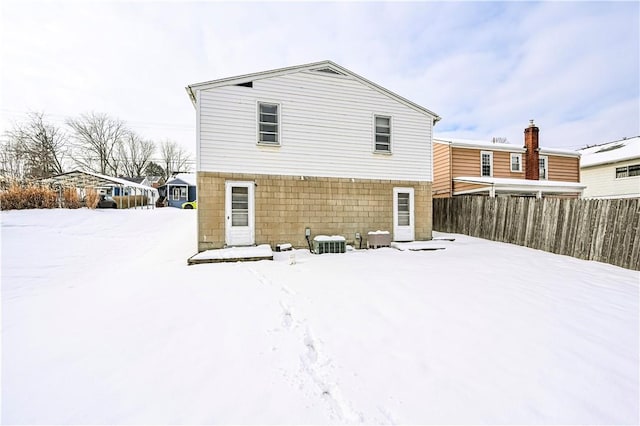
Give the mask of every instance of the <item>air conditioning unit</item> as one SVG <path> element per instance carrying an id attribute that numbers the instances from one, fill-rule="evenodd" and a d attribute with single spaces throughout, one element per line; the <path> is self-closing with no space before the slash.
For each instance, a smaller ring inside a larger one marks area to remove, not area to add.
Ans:
<path id="1" fill-rule="evenodd" d="M 323 235 L 314 237 L 313 246 L 313 250 L 315 254 L 334 253 L 345 253 L 346 249 L 345 238 L 341 236 L 321 236 Z"/>
<path id="2" fill-rule="evenodd" d="M 367 239 L 367 247 L 371 248 L 390 247 L 391 239 L 391 234 L 387 231 L 381 231 L 380 230 L 376 231 L 368 232 Z"/>

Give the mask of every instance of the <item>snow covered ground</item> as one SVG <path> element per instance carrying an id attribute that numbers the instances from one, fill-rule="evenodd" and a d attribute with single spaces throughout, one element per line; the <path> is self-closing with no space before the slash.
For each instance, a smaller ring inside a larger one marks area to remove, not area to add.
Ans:
<path id="1" fill-rule="evenodd" d="M 437 241 L 445 250 L 417 251 L 388 248 L 317 256 L 298 249 L 292 266 L 289 252 L 275 254 L 275 261 L 186 266 L 186 259 L 196 252 L 196 211 L 166 208 L 154 210 L 39 210 L 2 212 L 2 424 L 300 424 L 530 423 L 639 424 L 639 272 L 459 235 L 455 241 Z"/>

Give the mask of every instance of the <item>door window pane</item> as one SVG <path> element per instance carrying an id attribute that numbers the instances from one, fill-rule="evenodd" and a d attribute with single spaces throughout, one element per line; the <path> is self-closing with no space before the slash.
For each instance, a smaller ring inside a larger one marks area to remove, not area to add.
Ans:
<path id="1" fill-rule="evenodd" d="M 397 193 L 397 202 L 398 226 L 410 226 L 410 193 Z"/>
<path id="2" fill-rule="evenodd" d="M 249 205 L 248 187 L 232 187 L 231 194 L 232 211 L 231 216 L 232 226 L 248 226 L 249 212 Z"/>

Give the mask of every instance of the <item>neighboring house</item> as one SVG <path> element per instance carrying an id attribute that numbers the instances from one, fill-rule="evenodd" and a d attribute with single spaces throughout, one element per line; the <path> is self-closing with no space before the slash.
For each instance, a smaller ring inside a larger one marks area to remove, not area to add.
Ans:
<path id="1" fill-rule="evenodd" d="M 581 182 L 586 185 L 583 197 L 588 198 L 627 198 L 640 197 L 640 135 L 579 150 L 582 155 L 581 160 Z"/>
<path id="2" fill-rule="evenodd" d="M 244 245 L 290 243 L 297 247 L 307 247 L 307 236 L 340 235 L 358 244 L 367 242 L 356 239 L 356 233 L 365 238 L 369 231 L 388 230 L 397 241 L 431 239 L 432 131 L 438 115 L 330 61 L 324 61 L 189 85 L 186 89 L 196 110 L 198 205 L 198 250 Z"/>
<path id="3" fill-rule="evenodd" d="M 161 186 L 162 176 L 144 176 L 142 177 L 120 177 L 123 179 L 140 184 L 146 186 L 152 187 L 157 189 Z"/>
<path id="4" fill-rule="evenodd" d="M 124 180 L 135 183 L 141 185 L 150 187 L 146 181 L 144 177 L 133 177 L 119 176 L 118 179 Z M 111 194 L 108 195 L 118 196 L 122 195 L 126 196 L 132 194 L 128 187 L 122 188 L 114 187 Z"/>
<path id="5" fill-rule="evenodd" d="M 161 186 L 163 182 L 162 176 L 146 176 L 144 184 L 152 187 L 157 188 Z"/>
<path id="6" fill-rule="evenodd" d="M 166 184 L 158 188 L 161 197 L 166 197 L 168 206 L 180 208 L 185 202 L 191 201 L 195 201 L 197 196 L 196 175 L 188 173 L 179 173 L 167 180 Z"/>
<path id="7" fill-rule="evenodd" d="M 99 194 L 112 196 L 127 195 L 143 195 L 147 197 L 147 204 L 153 205 L 158 198 L 158 190 L 149 186 L 143 185 L 127 179 L 109 176 L 87 171 L 74 170 L 41 180 L 44 182 L 65 187 L 75 187 L 84 194 L 85 188 L 94 188 Z"/>
<path id="8" fill-rule="evenodd" d="M 434 198 L 445 198 L 460 195 L 487 195 L 493 197 L 497 195 L 549 197 L 547 196 L 579 197 L 585 187 L 580 183 L 579 153 L 568 150 L 539 148 L 539 130 L 531 120 L 530 125 L 525 130 L 525 145 L 521 146 L 511 144 L 472 140 L 434 138 L 434 175 L 433 194 Z"/>

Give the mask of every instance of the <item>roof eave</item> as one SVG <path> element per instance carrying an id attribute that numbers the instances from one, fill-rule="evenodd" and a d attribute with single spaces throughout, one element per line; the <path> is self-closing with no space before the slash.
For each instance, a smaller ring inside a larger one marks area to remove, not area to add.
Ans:
<path id="1" fill-rule="evenodd" d="M 250 81 L 282 75 L 301 70 L 311 69 L 324 66 L 329 66 L 359 80 L 362 83 L 416 110 L 431 116 L 433 120 L 432 124 L 434 125 L 442 119 L 439 115 L 367 79 L 329 60 L 323 61 L 259 72 L 214 80 L 188 85 L 186 89 L 195 107 L 196 103 L 195 91 L 224 86 L 243 83 Z"/>
<path id="2" fill-rule="evenodd" d="M 581 158 L 582 154 L 578 152 L 574 151 L 566 151 L 550 149 L 546 149 L 541 147 L 539 150 L 539 154 L 544 155 L 550 155 L 568 157 L 577 158 Z"/>
<path id="3" fill-rule="evenodd" d="M 341 69 L 342 67 L 338 66 L 329 60 L 317 62 L 281 68 L 234 76 L 197 83 L 192 84 L 187 87 L 198 90 L 215 87 L 228 85 L 245 82 L 251 80 L 265 78 L 287 73 L 300 69 L 311 68 L 326 65 L 332 65 Z"/>
<path id="4" fill-rule="evenodd" d="M 479 185 L 483 185 L 489 187 L 493 186 L 494 188 L 503 190 L 507 189 L 511 190 L 526 191 L 535 191 L 540 190 L 543 192 L 563 192 L 580 191 L 584 190 L 587 186 L 576 182 L 554 181 L 541 181 L 545 184 L 535 184 L 535 182 L 541 182 L 531 180 L 529 184 L 524 184 L 521 182 L 490 182 L 464 177 L 457 178 L 453 178 L 453 181 Z"/>
<path id="5" fill-rule="evenodd" d="M 192 88 L 192 86 L 186 86 L 185 88 L 193 106 L 196 107 L 197 107 L 197 103 L 195 94 Z"/>
<path id="6" fill-rule="evenodd" d="M 613 165 L 622 162 L 631 161 L 636 159 L 640 160 L 640 156 L 636 155 L 632 155 L 624 157 L 623 157 L 611 160 L 608 160 L 600 162 L 593 163 L 585 165 L 580 164 L 580 168 L 588 168 L 600 166 Z"/>

